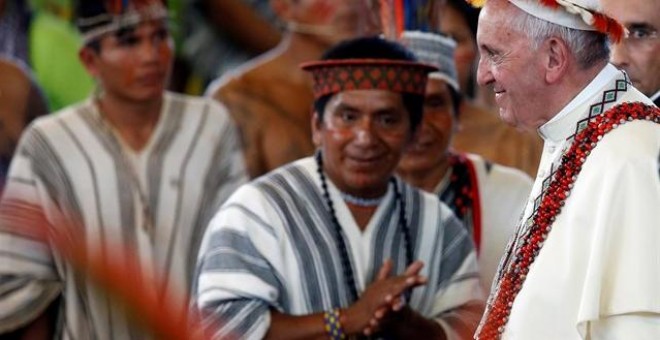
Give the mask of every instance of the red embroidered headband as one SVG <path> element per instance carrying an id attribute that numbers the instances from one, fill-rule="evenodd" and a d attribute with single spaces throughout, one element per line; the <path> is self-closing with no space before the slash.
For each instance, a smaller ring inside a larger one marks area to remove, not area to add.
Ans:
<path id="1" fill-rule="evenodd" d="M 415 62 L 399 60 L 377 59 L 335 59 L 310 62 L 301 65 L 302 69 L 311 73 L 313 78 L 313 91 L 315 99 L 327 95 L 349 90 L 376 89 L 387 90 L 395 92 L 425 95 L 427 75 L 431 72 L 437 71 L 437 68 L 431 65 Z"/>
<path id="2" fill-rule="evenodd" d="M 562 26 L 582 30 L 593 30 L 608 35 L 613 42 L 618 42 L 626 35 L 626 31 L 625 27 L 615 20 L 601 12 L 598 0 L 507 0 L 525 12 L 540 19 Z M 465 0 L 474 7 L 481 7 L 485 4 L 487 0 Z"/>

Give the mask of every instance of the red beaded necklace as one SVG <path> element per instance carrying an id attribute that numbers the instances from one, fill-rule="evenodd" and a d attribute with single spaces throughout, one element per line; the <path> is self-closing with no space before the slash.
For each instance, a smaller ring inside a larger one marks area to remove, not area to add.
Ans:
<path id="1" fill-rule="evenodd" d="M 519 245 L 512 252 L 510 247 L 507 254 L 513 253 L 513 257 L 508 259 L 498 282 L 497 288 L 484 316 L 484 320 L 476 335 L 476 339 L 499 339 L 506 326 L 515 298 L 520 291 L 532 264 L 539 253 L 551 229 L 556 217 L 561 211 L 566 199 L 569 195 L 586 159 L 594 148 L 604 135 L 621 125 L 633 120 L 646 120 L 660 124 L 660 109 L 640 103 L 624 103 L 613 108 L 592 120 L 585 129 L 577 134 L 570 148 L 562 157 L 561 164 L 555 173 L 553 179 L 533 217 L 533 224 L 529 230 L 518 243 Z M 508 246 L 513 247 L 514 243 Z"/>

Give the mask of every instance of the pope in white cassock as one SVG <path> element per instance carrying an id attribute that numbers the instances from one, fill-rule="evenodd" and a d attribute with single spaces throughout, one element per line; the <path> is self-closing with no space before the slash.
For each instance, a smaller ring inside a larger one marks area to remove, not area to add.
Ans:
<path id="1" fill-rule="evenodd" d="M 608 63 L 609 53 L 608 37 L 615 41 L 622 37 L 624 30 L 617 22 L 599 13 L 598 1 L 580 0 L 535 1 L 515 0 L 488 0 L 480 15 L 477 39 L 481 56 L 478 72 L 478 82 L 493 88 L 502 119 L 515 126 L 538 130 L 545 143 L 538 174 L 520 226 L 501 263 L 482 323 L 476 335 L 479 339 L 660 339 L 660 181 L 660 111 L 651 101 L 632 86 L 626 74 Z"/>

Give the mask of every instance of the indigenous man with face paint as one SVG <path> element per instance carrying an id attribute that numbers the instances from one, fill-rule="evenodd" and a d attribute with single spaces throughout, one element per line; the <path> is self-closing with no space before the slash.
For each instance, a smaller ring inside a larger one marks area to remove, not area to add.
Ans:
<path id="1" fill-rule="evenodd" d="M 36 121 L 23 134 L 10 168 L 0 213 L 0 333 L 23 327 L 39 317 L 49 305 L 55 303 L 57 313 L 56 338 L 79 339 L 144 339 L 148 336 L 136 323 L 134 317 L 121 308 L 81 272 L 59 256 L 62 249 L 52 249 L 52 242 L 41 242 L 45 236 L 71 233 L 84 240 L 83 244 L 72 245 L 119 262 L 136 261 L 141 265 L 146 278 L 157 278 L 161 284 L 152 290 L 162 302 L 188 292 L 198 249 L 204 229 L 219 206 L 246 178 L 237 134 L 226 111 L 215 102 L 167 93 L 165 89 L 172 60 L 172 43 L 168 32 L 166 7 L 159 1 L 86 1 L 79 2 L 77 22 L 85 43 L 80 52 L 80 60 L 97 82 L 98 92 L 86 101 Z"/>
<path id="2" fill-rule="evenodd" d="M 447 206 L 431 195 L 414 188 L 392 175 L 420 120 L 427 74 L 434 67 L 418 63 L 411 53 L 398 44 L 379 38 L 360 38 L 343 43 L 329 50 L 320 61 L 304 65 L 314 78 L 315 110 L 312 120 L 313 139 L 318 148 L 315 156 L 302 159 L 274 171 L 240 188 L 221 209 L 211 223 L 201 248 L 194 291 L 198 308 L 212 319 L 217 318 L 223 325 L 216 336 L 231 334 L 244 338 L 326 338 L 337 339 L 378 333 L 389 338 L 465 339 L 471 336 L 483 308 L 474 247 L 469 235 Z"/>
<path id="3" fill-rule="evenodd" d="M 419 188 L 436 195 L 451 208 L 455 215 L 461 220 L 472 237 L 478 253 L 480 274 L 483 286 L 489 287 L 507 243 L 513 233 L 532 186 L 530 177 L 518 170 L 491 163 L 476 155 L 460 153 L 450 149 L 450 145 L 460 119 L 459 110 L 461 97 L 454 60 L 454 51 L 456 44 L 452 39 L 435 33 L 418 31 L 406 31 L 401 38 L 402 43 L 421 60 L 438 67 L 438 71 L 429 74 L 426 88 L 423 119 L 414 143 L 408 148 L 397 169 L 398 174 L 407 182 Z"/>
<path id="4" fill-rule="evenodd" d="M 660 271 L 659 260 L 660 220 L 660 110 L 631 84 L 626 74 L 609 63 L 609 37 L 616 42 L 624 37 L 624 27 L 601 12 L 597 0 L 488 0 L 480 14 L 477 39 L 481 57 L 478 70 L 478 82 L 493 87 L 502 119 L 511 124 L 538 131 L 545 143 L 537 178 L 518 230 L 504 256 L 477 337 L 483 339 L 656 339 L 660 334 Z"/>

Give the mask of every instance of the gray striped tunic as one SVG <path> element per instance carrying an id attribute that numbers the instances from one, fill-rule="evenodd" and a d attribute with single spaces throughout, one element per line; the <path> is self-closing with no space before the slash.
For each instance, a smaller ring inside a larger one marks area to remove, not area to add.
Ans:
<path id="1" fill-rule="evenodd" d="M 31 222 L 25 215 L 26 209 L 35 208 L 42 211 L 50 224 L 58 225 L 59 218 L 80 229 L 89 247 L 95 247 L 115 257 L 123 256 L 115 245 L 124 245 L 136 249 L 140 261 L 163 280 L 166 284 L 153 290 L 165 299 L 174 291 L 184 294 L 188 292 L 203 231 L 218 208 L 246 179 L 243 161 L 236 130 L 227 113 L 221 106 L 209 100 L 166 93 L 161 114 L 151 139 L 138 156 L 145 161 L 132 166 L 120 141 L 103 121 L 94 103 L 90 100 L 36 121 L 23 135 L 11 167 L 0 210 L 0 333 L 20 327 L 34 318 L 57 297 L 61 296 L 57 336 L 66 339 L 117 339 L 144 338 L 123 313 L 93 285 L 80 276 L 49 247 L 17 233 Z M 142 221 L 146 216 L 154 222 L 151 231 L 143 229 Z M 142 206 L 150 206 L 147 215 L 142 215 Z M 137 188 L 138 182 L 142 187 L 142 201 Z"/>
<path id="2" fill-rule="evenodd" d="M 261 338 L 269 328 L 269 308 L 293 315 L 311 314 L 349 305 L 349 293 L 345 284 L 338 246 L 333 236 L 333 226 L 321 190 L 314 158 L 306 158 L 279 169 L 240 188 L 223 206 L 211 222 L 202 243 L 194 287 L 196 307 L 207 317 L 207 322 L 220 321 L 223 326 L 215 334 L 219 337 L 229 334 L 246 338 Z M 415 258 L 426 263 L 422 273 L 430 279 L 428 285 L 414 290 L 410 301 L 411 307 L 427 317 L 436 319 L 443 325 L 442 318 L 465 302 L 482 299 L 473 243 L 465 230 L 449 209 L 434 196 L 421 192 L 398 180 L 410 227 Z M 348 250 L 359 293 L 372 282 L 384 260 L 390 258 L 394 261 L 394 273 L 402 273 L 406 265 L 404 238 L 399 222 L 399 209 L 392 185 L 364 231 L 360 230 L 335 186 L 328 181 L 329 189 Z"/>

